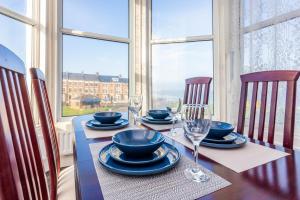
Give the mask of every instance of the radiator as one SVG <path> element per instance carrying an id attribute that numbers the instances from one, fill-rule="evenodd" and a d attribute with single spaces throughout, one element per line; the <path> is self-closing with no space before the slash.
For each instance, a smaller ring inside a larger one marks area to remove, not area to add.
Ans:
<path id="1" fill-rule="evenodd" d="M 59 122 L 55 124 L 56 128 L 56 131 L 58 139 L 60 154 L 62 156 L 70 155 L 73 154 L 73 141 L 74 135 L 72 127 L 71 122 Z M 36 127 L 39 143 L 40 149 L 42 156 L 43 160 L 46 159 L 46 155 L 45 146 L 42 133 L 41 131 L 41 127 L 39 126 Z"/>
<path id="2" fill-rule="evenodd" d="M 73 154 L 73 134 L 68 132 L 60 132 L 58 133 L 59 137 L 59 142 L 60 154 L 63 155 L 69 155 Z"/>
<path id="3" fill-rule="evenodd" d="M 74 135 L 73 131 L 72 124 L 71 122 L 60 122 L 56 123 L 56 129 L 58 137 L 59 146 L 60 150 L 60 154 L 66 156 L 64 155 L 69 155 L 73 154 L 73 143 Z"/>

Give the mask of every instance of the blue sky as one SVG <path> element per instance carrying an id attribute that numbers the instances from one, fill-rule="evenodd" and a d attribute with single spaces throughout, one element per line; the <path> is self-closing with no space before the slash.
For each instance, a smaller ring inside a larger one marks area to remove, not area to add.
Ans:
<path id="1" fill-rule="evenodd" d="M 208 35 L 212 33 L 212 1 L 210 0 L 152 0 L 152 37 L 156 39 L 159 38 L 169 38 L 190 36 L 203 35 Z"/>
<path id="2" fill-rule="evenodd" d="M 122 77 L 128 77 L 128 44 L 111 42 L 107 41 L 101 41 L 97 40 L 71 36 L 65 35 L 63 41 L 63 50 L 64 54 L 63 59 L 63 70 L 66 72 L 75 72 L 94 73 L 98 72 L 102 75 L 122 75 Z"/>
<path id="3" fill-rule="evenodd" d="M 92 32 L 108 35 L 111 35 L 128 38 L 128 0 L 63 0 L 63 25 L 65 28 L 69 28 L 83 31 Z"/>
<path id="4" fill-rule="evenodd" d="M 111 42 L 107 41 L 102 41 L 71 36 L 64 36 L 63 43 L 63 50 L 64 54 L 63 61 L 64 71 L 75 72 L 94 73 L 98 72 L 103 75 L 121 75 L 124 77 L 128 77 L 128 44 Z M 128 38 L 128 2 L 124 0 L 64 0 L 63 27 L 82 31 L 93 32 L 101 34 L 110 35 L 121 37 Z"/>
<path id="5" fill-rule="evenodd" d="M 153 45 L 152 52 L 152 88 L 154 97 L 158 96 L 167 98 L 178 95 L 182 96 L 184 89 L 184 81 L 186 78 L 198 76 L 213 76 L 213 55 L 212 42 L 196 42 L 172 44 Z M 207 35 L 212 34 L 212 0 L 191 0 L 187 1 L 177 0 L 152 0 L 152 39 L 171 38 L 180 38 L 188 36 Z"/>
<path id="6" fill-rule="evenodd" d="M 2 27 L 0 31 L 0 43 L 10 49 L 16 54 L 25 62 L 26 62 L 26 28 L 23 24 L 17 21 L 2 15 L 0 15 L 0 27 Z M 30 54 L 30 52 L 27 52 L 28 53 Z"/>
<path id="7" fill-rule="evenodd" d="M 31 0 L 27 1 L 28 0 L 1 0 L 0 3 L 0 5 L 7 8 L 19 13 L 23 15 L 30 16 L 31 16 L 31 13 L 27 13 L 27 5 L 30 6 L 31 6 Z"/>

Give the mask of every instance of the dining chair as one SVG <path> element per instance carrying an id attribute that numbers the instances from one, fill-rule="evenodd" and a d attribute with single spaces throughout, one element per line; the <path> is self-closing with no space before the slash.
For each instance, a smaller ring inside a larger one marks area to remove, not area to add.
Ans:
<path id="1" fill-rule="evenodd" d="M 25 77 L 25 71 L 24 63 L 15 54 L 5 47 L 0 45 L 0 124 L 0 195 L 0 199 L 12 199 L 16 200 L 23 199 L 49 199 L 47 185 L 42 161 L 32 114 L 30 107 L 30 102 Z"/>
<path id="2" fill-rule="evenodd" d="M 278 93 L 278 86 L 279 82 L 286 82 L 287 86 L 286 95 L 286 100 L 284 120 L 283 147 L 293 149 L 294 129 L 295 120 L 296 98 L 296 89 L 297 81 L 300 75 L 300 71 L 284 70 L 278 70 L 276 71 L 270 71 L 256 72 L 248 74 L 241 75 L 241 83 L 242 81 L 238 120 L 237 128 L 237 132 L 244 134 L 245 119 L 248 90 L 248 84 L 253 82 L 252 99 L 251 101 L 250 116 L 248 134 L 248 138 L 254 138 L 255 119 L 256 115 L 257 100 L 257 96 L 259 83 L 261 83 L 262 87 L 259 118 L 258 127 L 258 140 L 263 142 L 264 138 L 264 134 L 268 91 L 268 84 L 271 84 L 272 87 L 269 119 L 268 126 L 268 137 L 267 142 L 273 144 L 274 142 L 274 134 L 275 130 L 276 116 Z"/>
<path id="3" fill-rule="evenodd" d="M 185 80 L 185 90 L 184 95 L 183 104 L 199 104 L 203 103 L 204 104 L 208 104 L 209 96 L 210 82 L 211 84 L 212 78 L 210 77 L 192 77 L 194 78 L 189 78 Z"/>
<path id="4" fill-rule="evenodd" d="M 60 160 L 59 146 L 58 139 L 55 128 L 49 100 L 44 75 L 40 69 L 36 68 L 30 68 L 33 89 L 35 94 L 42 132 L 46 149 L 47 158 L 48 160 L 50 180 L 50 189 L 51 199 L 55 199 L 57 194 L 60 198 L 65 198 L 62 196 L 66 195 L 67 199 L 73 197 L 75 200 L 75 188 L 74 181 L 75 183 L 74 174 L 74 168 L 75 167 L 71 166 L 61 171 Z M 60 182 L 68 183 L 66 184 L 61 185 Z"/>

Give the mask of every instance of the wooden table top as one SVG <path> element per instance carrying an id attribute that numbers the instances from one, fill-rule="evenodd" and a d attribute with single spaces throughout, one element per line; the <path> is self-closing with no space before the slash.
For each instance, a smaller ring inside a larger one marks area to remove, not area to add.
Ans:
<path id="1" fill-rule="evenodd" d="M 252 169 L 239 173 L 237 173 L 210 159 L 199 154 L 199 164 L 205 167 L 232 183 L 231 185 L 201 198 L 199 199 L 247 199 L 251 200 L 258 199 L 290 199 L 288 200 L 300 199 L 300 152 L 291 150 L 261 142 L 250 140 L 253 142 L 290 153 L 290 155 Z M 77 199 L 91 200 L 98 199 L 96 200 L 103 199 L 101 189 L 94 166 L 93 159 L 90 151 L 89 144 L 99 142 L 110 141 L 111 137 L 98 139 L 86 139 L 83 127 L 82 129 L 81 121 L 89 119 L 91 116 L 82 116 L 73 118 L 73 124 L 75 132 L 74 157 L 75 174 L 76 182 Z M 179 150 L 181 154 L 192 159 L 192 151 L 179 143 L 175 142 L 175 146 Z"/>

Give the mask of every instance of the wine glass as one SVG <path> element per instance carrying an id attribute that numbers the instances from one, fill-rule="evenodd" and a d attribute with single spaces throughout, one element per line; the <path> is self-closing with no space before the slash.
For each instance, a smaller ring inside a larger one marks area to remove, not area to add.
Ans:
<path id="1" fill-rule="evenodd" d="M 169 113 L 172 118 L 172 130 L 171 128 L 170 133 L 172 136 L 176 136 L 177 133 L 175 128 L 175 124 L 178 117 L 179 112 L 180 113 L 182 105 L 182 102 L 180 98 L 179 97 L 178 101 L 171 101 L 171 103 L 165 108 L 167 109 Z"/>
<path id="2" fill-rule="evenodd" d="M 199 168 L 197 164 L 198 160 L 198 152 L 201 141 L 206 137 L 209 132 L 211 125 L 211 114 L 208 105 L 203 104 L 200 104 L 196 105 L 185 105 L 183 108 L 181 118 L 183 126 L 184 132 L 192 142 L 194 146 L 194 156 L 195 166 L 185 169 L 184 173 L 187 178 L 196 182 L 205 182 L 209 180 L 209 177 Z"/>
<path id="3" fill-rule="evenodd" d="M 137 125 L 137 121 L 139 120 L 139 113 L 142 107 L 142 96 L 134 95 L 136 96 L 130 96 L 129 98 L 129 102 L 128 109 L 133 113 L 134 119 L 134 125 Z"/>

